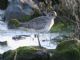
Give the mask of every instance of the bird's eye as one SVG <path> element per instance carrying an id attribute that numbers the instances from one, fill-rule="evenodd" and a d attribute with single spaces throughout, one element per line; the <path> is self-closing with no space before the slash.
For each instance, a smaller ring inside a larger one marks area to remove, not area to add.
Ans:
<path id="1" fill-rule="evenodd" d="M 53 16 L 55 14 L 50 14 Z"/>

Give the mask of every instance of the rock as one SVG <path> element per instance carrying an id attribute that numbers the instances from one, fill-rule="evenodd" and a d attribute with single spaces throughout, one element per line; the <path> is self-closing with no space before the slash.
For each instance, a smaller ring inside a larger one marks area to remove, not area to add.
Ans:
<path id="1" fill-rule="evenodd" d="M 8 29 L 17 29 L 19 27 L 20 23 L 17 19 L 11 19 L 13 20 L 9 20 L 8 23 Z"/>
<path id="2" fill-rule="evenodd" d="M 1 46 L 6 45 L 7 45 L 7 41 L 2 41 L 4 42 L 0 41 L 0 45 L 3 45 Z"/>
<path id="3" fill-rule="evenodd" d="M 17 35 L 13 37 L 12 38 L 12 39 L 17 40 L 21 40 L 27 38 L 25 37 L 30 37 L 30 35 Z"/>
<path id="4" fill-rule="evenodd" d="M 37 48 L 26 48 L 28 49 L 24 48 L 19 50 L 18 51 L 18 55 L 17 60 L 23 60 L 21 59 L 26 60 L 38 60 L 36 59 L 41 60 L 49 60 L 49 55 L 47 51 L 46 50 L 44 51 L 45 50 L 40 50 Z M 38 50 L 37 51 L 37 49 L 38 49 Z M 25 58 L 25 56 L 26 56 L 26 57 Z"/>
<path id="5" fill-rule="evenodd" d="M 53 58 L 52 60 L 80 60 L 80 42 L 77 41 L 79 40 L 67 40 L 69 41 L 64 41 L 59 44 L 56 49 L 54 53 Z"/>
<path id="6" fill-rule="evenodd" d="M 3 60 L 13 60 L 14 59 L 15 51 L 10 50 L 6 52 L 4 52 L 2 56 Z"/>
<path id="7" fill-rule="evenodd" d="M 5 18 L 6 22 L 8 20 L 14 19 L 23 20 L 22 16 L 23 17 L 27 15 L 32 15 L 33 13 L 33 11 L 31 7 L 27 4 L 20 4 L 21 2 L 17 0 L 12 0 L 9 5 L 5 12 Z M 23 5 L 23 6 L 22 7 L 22 5 Z"/>
<path id="8" fill-rule="evenodd" d="M 2 55 L 0 53 L 0 60 L 2 60 Z"/>
<path id="9" fill-rule="evenodd" d="M 31 7 L 35 9 L 39 9 L 39 8 L 35 2 L 34 0 L 21 0 L 19 1 L 23 4 L 27 4 Z"/>
<path id="10" fill-rule="evenodd" d="M 23 36 L 14 36 L 16 37 L 12 37 L 12 39 L 17 40 L 21 40 L 26 38 Z"/>
<path id="11" fill-rule="evenodd" d="M 9 51 L 4 53 L 3 55 L 3 59 L 6 60 L 13 60 L 16 53 L 17 52 L 16 60 L 50 60 L 50 58 L 49 53 L 45 50 L 41 49 L 38 47 L 21 47 L 13 51 Z"/>
<path id="12" fill-rule="evenodd" d="M 41 60 L 50 60 L 50 56 L 48 52 L 43 50 L 41 51 L 35 52 L 37 53 L 33 56 L 35 57 L 34 60 L 38 60 L 36 59 Z"/>

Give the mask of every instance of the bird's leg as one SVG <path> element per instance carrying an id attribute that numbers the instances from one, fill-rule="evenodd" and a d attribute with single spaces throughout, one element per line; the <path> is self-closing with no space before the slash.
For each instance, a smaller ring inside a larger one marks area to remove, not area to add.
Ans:
<path id="1" fill-rule="evenodd" d="M 39 46 L 41 49 L 40 37 L 39 39 L 39 34 L 38 32 L 37 37 Z"/>

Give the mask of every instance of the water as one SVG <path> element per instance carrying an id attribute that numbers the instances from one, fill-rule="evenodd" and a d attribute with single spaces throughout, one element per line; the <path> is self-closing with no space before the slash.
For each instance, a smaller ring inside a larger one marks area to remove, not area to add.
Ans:
<path id="1" fill-rule="evenodd" d="M 2 21 L 1 21 L 0 22 L 0 41 L 2 42 L 7 41 L 7 45 L 2 46 L 4 45 L 0 45 L 0 54 L 1 54 L 9 50 L 13 50 L 19 47 L 24 46 L 38 46 L 39 44 L 38 43 L 38 39 L 34 37 L 34 35 L 35 33 L 28 32 L 18 29 L 12 29 L 12 30 L 7 28 L 7 24 Z M 55 33 L 49 34 L 51 33 L 48 33 L 44 34 L 39 34 L 39 37 L 41 45 L 42 46 L 48 49 L 55 49 L 57 45 L 58 44 L 53 43 L 55 44 L 51 44 L 50 39 L 51 38 L 53 38 L 59 35 L 60 34 Z M 30 37 L 26 37 L 25 39 L 18 40 L 14 40 L 11 38 L 17 35 L 30 35 Z M 1 15 L 5 12 L 0 10 L 0 15 L 1 16 L 3 16 Z M 1 17 L 0 17 L 0 21 L 1 19 Z M 42 41 L 45 40 L 47 41 Z"/>

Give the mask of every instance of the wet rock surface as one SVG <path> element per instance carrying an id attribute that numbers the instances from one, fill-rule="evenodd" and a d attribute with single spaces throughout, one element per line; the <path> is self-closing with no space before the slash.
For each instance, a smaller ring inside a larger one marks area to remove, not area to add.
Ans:
<path id="1" fill-rule="evenodd" d="M 33 15 L 34 11 L 33 12 L 33 7 L 32 7 L 27 3 L 21 3 L 21 1 L 19 0 L 15 0 L 13 1 L 14 0 L 10 1 L 10 3 L 5 12 L 5 18 L 6 22 L 8 20 L 14 19 L 23 20 L 22 16 L 23 17 L 29 15 Z"/>

